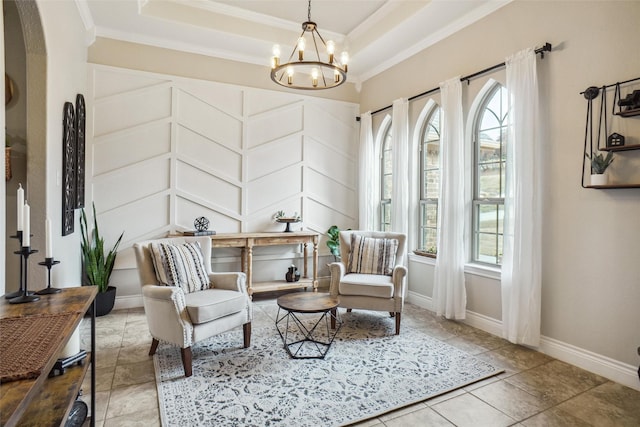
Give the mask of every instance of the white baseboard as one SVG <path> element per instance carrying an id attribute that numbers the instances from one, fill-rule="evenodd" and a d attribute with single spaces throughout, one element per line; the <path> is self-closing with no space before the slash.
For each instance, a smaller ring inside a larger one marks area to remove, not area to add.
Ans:
<path id="1" fill-rule="evenodd" d="M 551 338 L 543 336 L 538 351 L 565 362 L 586 370 L 631 388 L 640 391 L 640 381 L 636 367 Z M 497 336 L 502 336 L 502 321 L 467 310 L 465 323 L 472 326 Z M 409 291 L 407 295 L 407 301 L 433 312 L 433 305 L 432 298 L 413 292 Z"/>
<path id="2" fill-rule="evenodd" d="M 127 309 L 143 307 L 142 295 L 133 295 L 131 296 L 116 296 L 114 306 L 114 310 Z"/>
<path id="3" fill-rule="evenodd" d="M 637 367 L 592 352 L 557 340 L 543 336 L 541 339 L 540 351 L 552 357 L 594 373 L 626 386 L 640 391 L 640 380 L 638 376 Z"/>
<path id="4" fill-rule="evenodd" d="M 412 291 L 407 291 L 407 302 L 414 304 L 422 308 L 426 309 L 430 311 L 434 311 L 433 309 L 432 298 L 423 295 Z"/>

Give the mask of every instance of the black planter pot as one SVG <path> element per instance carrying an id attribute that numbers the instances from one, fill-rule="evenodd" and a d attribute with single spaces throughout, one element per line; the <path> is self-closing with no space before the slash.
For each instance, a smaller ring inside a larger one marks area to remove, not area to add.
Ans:
<path id="1" fill-rule="evenodd" d="M 105 292 L 98 292 L 95 300 L 96 312 L 96 316 L 98 317 L 106 315 L 110 313 L 114 306 L 117 287 L 109 286 Z M 89 314 L 92 310 L 90 307 Z"/>

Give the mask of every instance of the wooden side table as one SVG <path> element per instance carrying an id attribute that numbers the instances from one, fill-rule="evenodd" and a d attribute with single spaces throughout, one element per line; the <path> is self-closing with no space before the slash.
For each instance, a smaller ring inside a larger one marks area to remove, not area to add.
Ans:
<path id="1" fill-rule="evenodd" d="M 58 341 L 56 347 L 47 349 L 52 356 L 47 361 L 41 371 L 40 375 L 35 378 L 12 381 L 4 383 L 0 386 L 0 426 L 35 426 L 42 427 L 63 425 L 76 398 L 89 365 L 91 369 L 91 402 L 92 414 L 90 425 L 95 426 L 95 314 L 91 318 L 91 351 L 83 365 L 68 368 L 63 375 L 47 378 L 57 359 L 58 356 L 79 324 L 85 314 L 94 301 L 97 291 L 96 286 L 82 286 L 84 287 L 65 288 L 58 294 L 41 295 L 40 301 L 23 304 L 10 304 L 3 297 L 0 301 L 0 319 L 27 319 L 33 317 L 64 315 L 70 318 L 62 330 L 50 330 L 49 333 L 62 335 L 63 339 Z M 23 336 L 25 347 L 29 346 L 29 336 Z M 0 357 L 2 357 L 2 348 L 0 348 Z"/>
<path id="2" fill-rule="evenodd" d="M 241 248 L 242 271 L 247 274 L 247 288 L 250 296 L 254 293 L 312 286 L 314 291 L 317 291 L 318 283 L 317 279 L 318 267 L 318 245 L 319 237 L 318 233 L 306 231 L 292 232 L 236 233 L 222 233 L 211 236 L 212 248 Z M 261 282 L 253 283 L 253 248 L 262 246 L 289 245 L 298 244 L 303 245 L 303 274 L 300 280 L 296 282 L 277 281 Z M 313 244 L 313 275 L 309 277 L 307 249 L 309 244 Z"/>

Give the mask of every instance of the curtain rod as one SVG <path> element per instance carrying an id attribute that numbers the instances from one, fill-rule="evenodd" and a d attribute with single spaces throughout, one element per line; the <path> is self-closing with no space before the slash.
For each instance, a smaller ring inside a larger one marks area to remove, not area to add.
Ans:
<path id="1" fill-rule="evenodd" d="M 468 84 L 472 79 L 489 72 L 494 70 L 506 66 L 505 62 L 503 62 L 487 68 L 482 70 L 460 78 L 461 82 L 467 81 Z M 535 50 L 535 54 L 541 54 L 541 59 L 545 58 L 544 57 L 544 52 L 552 52 L 552 45 L 547 42 L 542 47 Z M 408 98 L 408 101 L 412 101 L 419 98 L 436 92 L 440 90 L 440 87 L 434 88 Z M 374 115 L 386 110 L 392 108 L 392 105 L 388 105 L 373 112 L 370 114 Z M 360 117 L 356 117 L 356 121 L 360 121 Z"/>

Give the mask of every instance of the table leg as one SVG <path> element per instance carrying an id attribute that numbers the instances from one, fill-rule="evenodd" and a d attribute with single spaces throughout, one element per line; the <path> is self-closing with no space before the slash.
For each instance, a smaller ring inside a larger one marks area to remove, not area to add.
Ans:
<path id="1" fill-rule="evenodd" d="M 246 273 L 247 277 L 247 283 L 248 293 L 250 296 L 253 294 L 252 283 L 252 257 L 253 247 L 249 245 L 246 250 L 247 250 L 247 269 Z"/>
<path id="2" fill-rule="evenodd" d="M 307 242 L 303 242 L 303 278 L 308 278 L 308 271 Z"/>
<path id="3" fill-rule="evenodd" d="M 318 270 L 318 236 L 314 236 L 313 241 L 313 290 L 317 292 L 318 282 L 317 278 Z"/>

